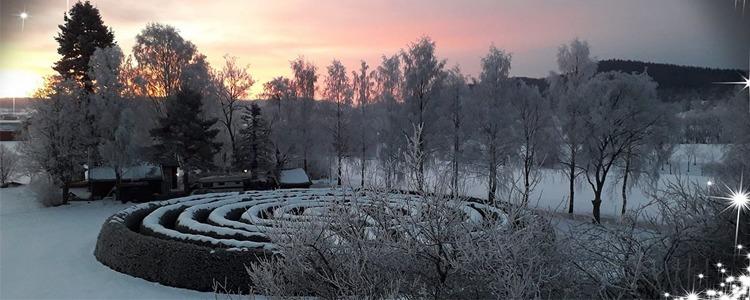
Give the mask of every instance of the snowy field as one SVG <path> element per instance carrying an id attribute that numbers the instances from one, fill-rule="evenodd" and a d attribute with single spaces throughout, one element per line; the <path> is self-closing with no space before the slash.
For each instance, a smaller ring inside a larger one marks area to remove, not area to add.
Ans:
<path id="1" fill-rule="evenodd" d="M 202 299 L 214 299 L 214 294 L 169 287 L 116 272 L 101 264 L 94 257 L 93 252 L 99 230 L 105 219 L 116 212 L 129 206 L 112 201 L 76 202 L 63 207 L 43 208 L 38 206 L 26 186 L 0 189 L 0 299 Z"/>
<path id="2" fill-rule="evenodd" d="M 93 256 L 94 245 L 100 228 L 105 219 L 118 211 L 130 206 L 111 201 L 75 202 L 63 207 L 43 208 L 38 205 L 27 186 L 0 189 L 0 299 L 124 299 L 128 298 L 149 299 L 214 299 L 214 294 L 169 287 L 116 272 L 99 263 Z M 685 178 L 697 182 L 705 182 L 710 179 L 701 175 L 701 165 L 719 160 L 722 147 L 709 145 L 689 146 L 681 145 L 673 158 L 674 173 L 688 174 Z M 531 204 L 540 209 L 556 212 L 566 211 L 567 183 L 562 175 L 554 170 L 545 170 L 543 178 L 531 198 Z M 608 189 L 602 207 L 602 213 L 611 217 L 618 216 L 621 203 L 619 185 L 614 185 Z M 576 214 L 583 216 L 591 215 L 591 191 L 587 183 L 577 184 Z M 468 187 L 466 193 L 471 196 L 486 197 L 486 187 L 482 181 L 469 178 L 465 182 Z M 630 193 L 629 208 L 647 204 L 646 189 L 637 186 Z M 351 165 L 346 170 L 347 183 L 352 186 L 359 184 L 358 167 Z M 662 176 L 661 183 L 678 178 L 667 170 Z M 567 226 L 578 221 L 558 219 L 556 228 Z M 688 160 L 693 161 L 690 172 L 686 172 Z"/>

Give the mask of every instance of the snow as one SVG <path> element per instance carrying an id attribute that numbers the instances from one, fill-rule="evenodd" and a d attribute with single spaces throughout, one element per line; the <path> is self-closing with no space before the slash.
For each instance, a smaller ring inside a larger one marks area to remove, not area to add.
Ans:
<path id="1" fill-rule="evenodd" d="M 67 206 L 47 208 L 39 207 L 26 186 L 0 189 L 0 299 L 200 299 L 214 298 L 213 293 L 203 293 L 190 290 L 168 287 L 114 271 L 96 261 L 93 252 L 99 230 L 105 219 L 128 206 L 112 201 L 74 202 Z"/>
<path id="2" fill-rule="evenodd" d="M 297 169 L 282 170 L 280 176 L 280 183 L 285 184 L 303 184 L 310 183 L 310 180 L 304 170 L 300 168 L 295 168 Z"/>

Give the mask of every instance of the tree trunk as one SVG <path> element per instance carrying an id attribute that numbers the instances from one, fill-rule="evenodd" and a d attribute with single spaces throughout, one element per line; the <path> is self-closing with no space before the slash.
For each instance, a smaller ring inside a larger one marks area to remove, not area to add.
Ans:
<path id="1" fill-rule="evenodd" d="M 189 171 L 185 170 L 183 170 L 183 190 L 185 194 L 190 194 L 189 175 Z"/>
<path id="2" fill-rule="evenodd" d="M 363 188 L 364 188 L 365 168 L 365 162 L 366 164 L 365 157 L 366 148 L 365 150 L 365 144 L 363 141 L 362 146 L 362 153 L 361 164 L 361 174 L 360 187 Z"/>
<path id="3" fill-rule="evenodd" d="M 495 200 L 495 195 L 497 186 L 496 181 L 497 175 L 495 146 L 494 144 L 490 146 L 490 148 L 489 173 L 489 182 L 488 201 L 493 204 Z"/>
<path id="4" fill-rule="evenodd" d="M 458 196 L 458 171 L 459 163 L 458 159 L 460 148 L 460 140 L 459 133 L 460 126 L 458 122 L 454 122 L 454 136 L 453 153 L 452 172 L 453 170 L 452 183 L 452 192 L 453 196 Z"/>
<path id="5" fill-rule="evenodd" d="M 338 163 L 337 168 L 337 185 L 340 186 L 342 185 L 342 158 L 340 154 L 339 154 L 337 158 Z"/>
<path id="6" fill-rule="evenodd" d="M 602 187 L 597 186 L 596 190 L 594 191 L 595 197 L 593 201 L 592 200 L 593 208 L 593 212 L 594 222 L 598 224 L 602 223 L 601 222 L 600 211 L 600 207 L 602 202 L 601 195 L 602 191 Z"/>
<path id="7" fill-rule="evenodd" d="M 575 177 L 576 157 L 576 151 L 572 150 L 571 153 L 571 159 L 569 167 L 569 202 L 568 213 L 573 215 L 574 211 L 574 207 L 575 181 L 576 175 Z"/>
<path id="8" fill-rule="evenodd" d="M 628 179 L 630 171 L 630 157 L 629 153 L 627 154 L 626 155 L 625 164 L 625 168 L 624 172 L 622 190 L 622 199 L 623 203 L 622 204 L 621 215 L 624 215 L 626 213 L 627 201 L 627 189 Z"/>
<path id="9" fill-rule="evenodd" d="M 62 191 L 62 205 L 67 205 L 69 201 L 69 183 L 66 181 L 63 182 Z"/>
<path id="10" fill-rule="evenodd" d="M 122 202 L 122 203 L 126 203 L 125 202 L 121 197 L 121 193 L 122 179 L 121 172 L 119 168 L 115 168 L 116 183 L 115 184 L 115 194 L 116 200 L 118 200 Z"/>

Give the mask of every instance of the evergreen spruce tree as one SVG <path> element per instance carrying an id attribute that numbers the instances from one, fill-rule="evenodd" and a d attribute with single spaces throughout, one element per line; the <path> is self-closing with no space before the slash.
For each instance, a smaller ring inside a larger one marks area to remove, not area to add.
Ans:
<path id="1" fill-rule="evenodd" d="M 91 79 L 88 73 L 90 56 L 92 56 L 97 48 L 107 48 L 115 45 L 113 31 L 104 25 L 99 10 L 88 1 L 83 2 L 77 2 L 64 17 L 64 24 L 59 26 L 60 31 L 55 39 L 59 45 L 57 52 L 63 57 L 56 62 L 53 68 L 56 71 L 64 78 L 73 80 L 86 87 L 88 91 L 92 91 Z"/>
<path id="2" fill-rule="evenodd" d="M 218 120 L 216 118 L 204 119 L 202 115 L 202 98 L 200 93 L 184 88 L 166 101 L 166 114 L 158 120 L 158 126 L 149 132 L 156 141 L 153 149 L 156 154 L 155 159 L 175 159 L 185 175 L 183 177 L 184 191 L 190 193 L 189 178 L 190 173 L 199 170 L 205 170 L 213 168 L 213 159 L 222 144 L 213 142 L 219 130 L 212 128 Z"/>
<path id="3" fill-rule="evenodd" d="M 264 174 L 268 172 L 272 162 L 272 148 L 270 140 L 270 127 L 262 115 L 261 109 L 256 103 L 252 103 L 250 107 L 245 107 L 243 114 L 241 118 L 240 143 L 236 160 L 236 166 L 250 170 L 253 179 L 257 179 L 259 174 Z"/>

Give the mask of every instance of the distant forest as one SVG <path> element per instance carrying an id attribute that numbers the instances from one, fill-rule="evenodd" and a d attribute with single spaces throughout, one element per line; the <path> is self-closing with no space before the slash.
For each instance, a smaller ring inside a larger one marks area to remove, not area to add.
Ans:
<path id="1" fill-rule="evenodd" d="M 629 73 L 646 71 L 658 84 L 663 100 L 669 102 L 678 101 L 686 94 L 697 94 L 708 100 L 725 97 L 729 93 L 736 91 L 737 86 L 716 84 L 718 82 L 735 82 L 741 80 L 741 75 L 747 76 L 747 70 L 731 69 L 717 69 L 702 67 L 688 66 L 616 59 L 598 61 L 598 72 L 618 71 Z M 545 78 L 516 77 L 530 85 L 536 86 L 543 92 L 548 86 Z M 12 98 L 0 98 L 0 109 L 10 109 L 12 105 Z M 29 98 L 16 98 L 16 109 L 23 109 L 27 107 Z"/>
<path id="2" fill-rule="evenodd" d="M 684 66 L 668 64 L 646 62 L 614 59 L 598 61 L 598 72 L 616 71 L 620 71 L 628 73 L 646 71 L 659 84 L 659 88 L 666 89 L 698 88 L 712 86 L 716 86 L 716 82 L 734 82 L 742 80 L 740 75 L 745 75 L 747 71 L 735 69 L 715 69 L 702 67 Z"/>

